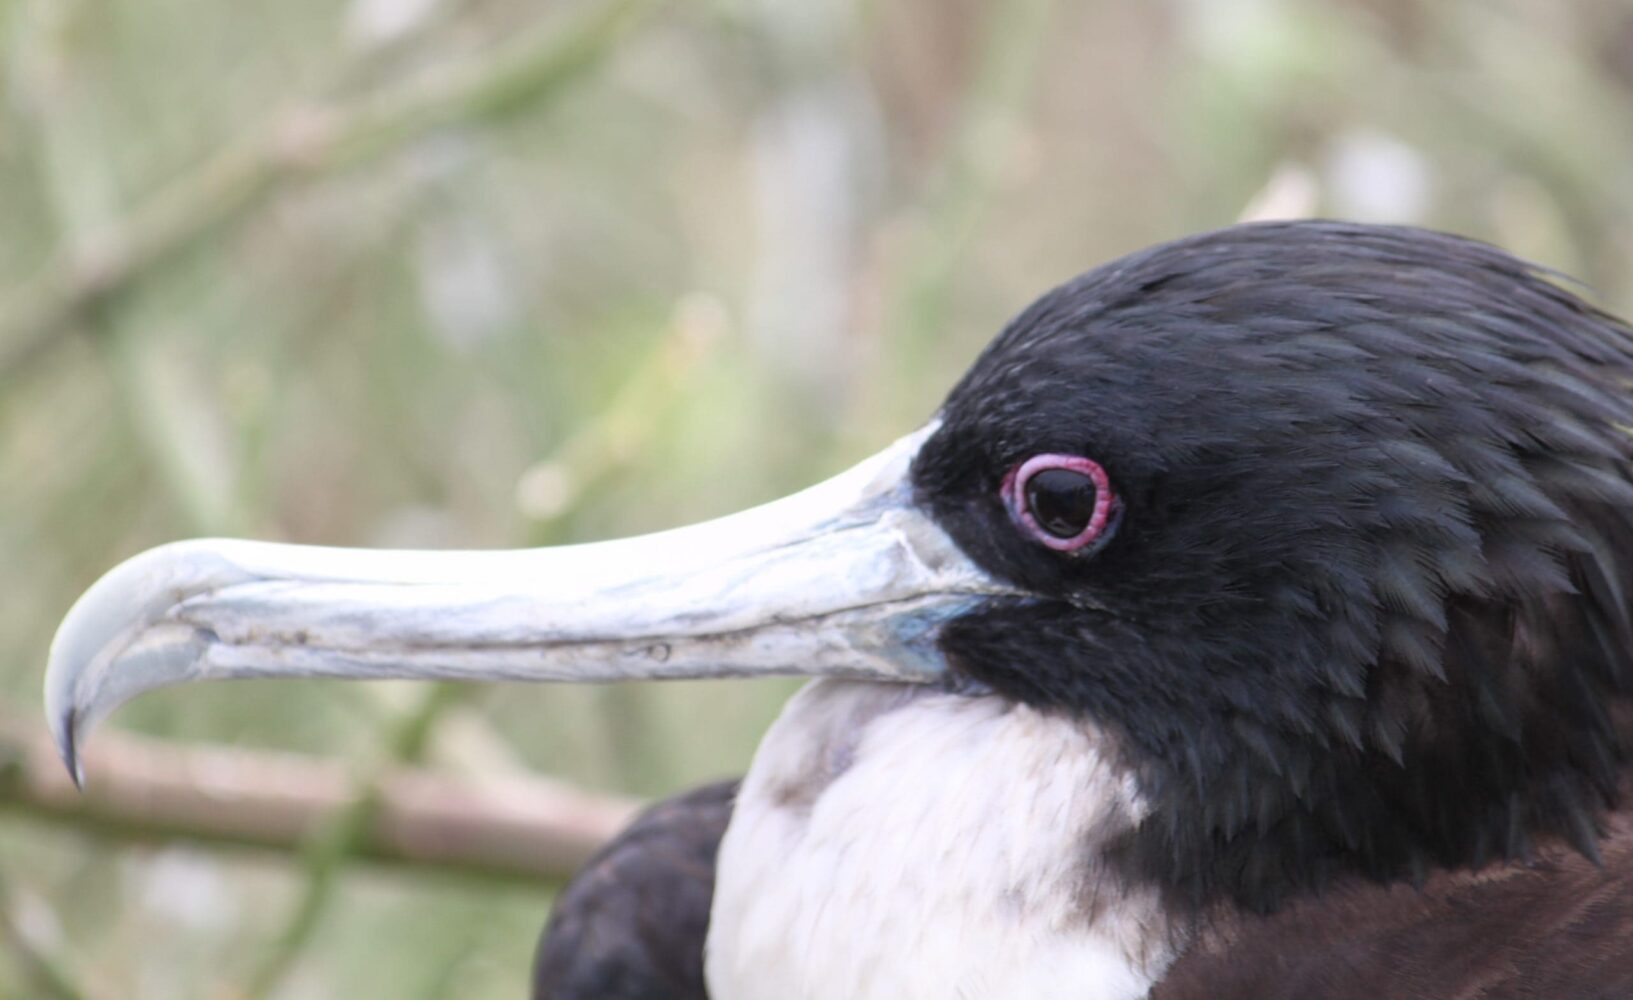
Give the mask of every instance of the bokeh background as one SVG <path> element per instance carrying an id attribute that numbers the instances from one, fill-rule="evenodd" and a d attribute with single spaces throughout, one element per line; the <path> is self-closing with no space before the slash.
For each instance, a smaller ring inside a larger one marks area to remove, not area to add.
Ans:
<path id="1" fill-rule="evenodd" d="M 1611 309 L 1633 307 L 1633 4 L 1625 0 L 551 0 L 0 0 L 0 947 L 0 997 L 518 997 L 555 881 L 360 858 L 380 776 L 408 764 L 473 783 L 532 772 L 594 792 L 642 799 L 741 770 L 790 685 L 713 683 L 607 689 L 245 683 L 159 692 L 128 706 L 110 727 L 189 751 L 297 752 L 337 770 L 350 797 L 286 849 L 210 845 L 57 814 L 25 776 L 38 754 L 40 684 L 50 632 L 75 595 L 118 559 L 165 540 L 216 533 L 333 544 L 479 548 L 597 538 L 675 525 L 763 501 L 837 470 L 919 424 L 1002 321 L 1052 284 L 1124 252 L 1239 218 L 1314 214 L 1424 224 L 1484 238 L 1580 278 Z"/>

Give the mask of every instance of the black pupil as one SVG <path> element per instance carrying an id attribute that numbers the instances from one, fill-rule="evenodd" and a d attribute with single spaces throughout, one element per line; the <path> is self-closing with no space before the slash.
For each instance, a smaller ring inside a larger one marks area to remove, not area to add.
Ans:
<path id="1" fill-rule="evenodd" d="M 1025 488 L 1027 506 L 1038 525 L 1057 538 L 1068 539 L 1079 535 L 1088 527 L 1094 513 L 1098 493 L 1093 479 L 1082 473 L 1062 468 L 1042 470 L 1028 479 Z"/>

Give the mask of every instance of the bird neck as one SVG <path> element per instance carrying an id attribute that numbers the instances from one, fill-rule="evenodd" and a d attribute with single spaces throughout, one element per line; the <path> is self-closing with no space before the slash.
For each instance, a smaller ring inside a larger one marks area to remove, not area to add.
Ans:
<path id="1" fill-rule="evenodd" d="M 1157 891 L 1125 882 L 1105 862 L 1104 851 L 1137 824 L 1146 811 L 1132 775 L 1116 765 L 1105 736 L 1078 721 L 993 698 L 973 698 L 896 685 L 826 680 L 811 683 L 792 700 L 764 740 L 745 781 L 720 853 L 707 953 L 708 984 L 715 999 L 950 996 L 1127 1000 L 1144 996 L 1183 944 L 1184 931 L 1166 919 Z"/>

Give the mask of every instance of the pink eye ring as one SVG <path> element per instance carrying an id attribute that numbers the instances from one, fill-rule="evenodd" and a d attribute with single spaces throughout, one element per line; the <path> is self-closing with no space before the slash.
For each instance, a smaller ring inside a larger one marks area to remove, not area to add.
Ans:
<path id="1" fill-rule="evenodd" d="M 1003 501 L 1012 518 L 1030 537 L 1049 548 L 1060 552 L 1077 552 L 1099 540 L 1112 522 L 1116 498 L 1105 470 L 1096 462 L 1085 457 L 1059 454 L 1039 454 L 1021 463 L 1007 474 L 1001 488 Z"/>

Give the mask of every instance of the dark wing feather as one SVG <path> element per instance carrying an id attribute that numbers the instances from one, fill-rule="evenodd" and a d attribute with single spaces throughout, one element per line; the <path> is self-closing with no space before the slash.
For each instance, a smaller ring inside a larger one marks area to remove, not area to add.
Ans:
<path id="1" fill-rule="evenodd" d="M 1633 819 L 1617 813 L 1610 820 L 1610 835 L 1599 843 L 1603 866 L 1562 848 L 1550 850 L 1528 865 L 1516 863 L 1478 872 L 1439 873 L 1421 887 L 1353 884 L 1289 905 L 1272 916 L 1234 916 L 1210 932 L 1171 968 L 1149 1000 L 1416 1000 L 1422 998 L 1465 998 L 1469 1000 L 1626 1000 L 1633 995 Z"/>
<path id="2" fill-rule="evenodd" d="M 652 806 L 586 864 L 557 899 L 535 955 L 533 997 L 537 1000 L 706 1000 L 703 955 L 719 845 L 730 818 L 737 781 L 709 785 Z"/>

